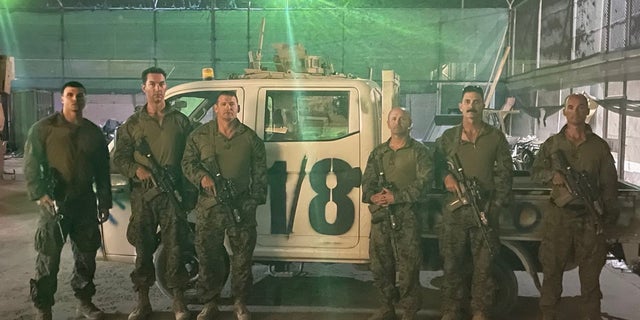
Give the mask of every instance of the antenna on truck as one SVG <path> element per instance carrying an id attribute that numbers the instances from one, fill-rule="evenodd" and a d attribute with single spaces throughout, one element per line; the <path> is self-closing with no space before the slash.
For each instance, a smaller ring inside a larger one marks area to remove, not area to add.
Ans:
<path id="1" fill-rule="evenodd" d="M 254 59 L 253 52 L 254 51 L 249 51 L 249 55 L 250 69 L 252 69 L 261 70 L 261 66 L 262 52 L 264 36 L 266 20 L 263 16 L 261 23 L 261 29 L 259 38 L 259 42 L 258 49 L 256 53 Z"/>

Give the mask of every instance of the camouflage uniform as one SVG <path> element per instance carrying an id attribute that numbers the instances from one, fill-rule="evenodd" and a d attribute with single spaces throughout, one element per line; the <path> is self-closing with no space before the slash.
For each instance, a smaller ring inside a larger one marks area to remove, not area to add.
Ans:
<path id="1" fill-rule="evenodd" d="M 38 200 L 47 194 L 56 201 L 59 215 L 64 217 L 58 226 L 56 218 L 42 208 L 35 237 L 35 248 L 37 252 L 35 279 L 31 279 L 31 298 L 38 309 L 46 309 L 54 305 L 54 294 L 57 289 L 57 274 L 59 270 L 60 254 L 64 243 L 63 238 L 70 237 L 75 262 L 71 282 L 74 294 L 79 300 L 90 301 L 95 292 L 93 280 L 96 266 L 95 259 L 97 250 L 100 246 L 100 236 L 97 219 L 98 206 L 101 210 L 108 210 L 112 204 L 109 168 L 109 157 L 105 138 L 100 129 L 90 121 L 83 119 L 80 125 L 68 123 L 62 114 L 56 113 L 32 125 L 25 146 L 25 160 L 24 169 L 29 197 L 33 200 Z M 93 183 L 96 184 L 98 205 L 93 188 Z M 50 184 L 55 174 L 55 185 Z"/>
<path id="2" fill-rule="evenodd" d="M 140 165 L 152 170 L 149 161 L 136 148 L 142 139 L 146 139 L 154 156 L 159 163 L 175 176 L 178 182 L 182 177 L 179 165 L 187 136 L 192 130 L 191 122 L 185 115 L 167 105 L 162 124 L 148 114 L 145 106 L 128 118 L 124 124 L 118 129 L 114 154 L 114 164 L 125 177 L 129 178 L 132 187 L 131 198 L 132 213 L 127 230 L 127 239 L 136 249 L 136 262 L 131 278 L 136 291 L 152 286 L 156 279 L 153 256 L 160 240 L 167 253 L 166 270 L 167 287 L 183 289 L 187 286 L 188 277 L 185 267 L 181 260 L 182 252 L 188 249 L 186 243 L 188 228 L 185 212 L 172 199 L 170 193 L 158 193 L 156 188 L 137 179 L 136 170 Z M 156 231 L 159 225 L 161 230 L 161 239 L 157 239 Z"/>
<path id="3" fill-rule="evenodd" d="M 600 301 L 602 297 L 599 282 L 599 276 L 607 255 L 607 247 L 604 235 L 596 235 L 595 226 L 584 208 L 580 208 L 580 200 L 573 200 L 562 208 L 553 205 L 552 210 L 544 214 L 543 221 L 543 237 L 539 253 L 544 275 L 540 301 L 540 307 L 545 319 L 555 319 L 557 315 L 557 307 L 562 291 L 562 278 L 566 265 L 575 260 L 580 270 L 581 295 L 585 319 L 600 319 Z M 562 193 L 561 187 L 552 185 L 551 180 L 555 171 L 551 156 L 557 150 L 562 150 L 570 164 L 578 171 L 586 171 L 597 187 L 603 204 L 606 222 L 615 222 L 619 212 L 617 201 L 617 176 L 613 158 L 607 143 L 591 131 L 591 127 L 587 126 L 586 141 L 576 146 L 565 138 L 566 125 L 559 133 L 547 139 L 541 148 L 534 162 L 532 176 L 538 181 L 552 186 L 552 198 Z"/>
<path id="4" fill-rule="evenodd" d="M 467 178 L 477 177 L 482 193 L 492 197 L 490 209 L 487 216 L 489 223 L 489 240 L 494 256 L 492 257 L 476 221 L 475 213 L 470 206 L 463 206 L 454 211 L 445 205 L 439 236 L 440 249 L 444 262 L 444 275 L 442 313 L 453 318 L 459 318 L 468 311 L 470 298 L 470 312 L 488 314 L 494 298 L 496 287 L 491 275 L 491 269 L 500 246 L 498 233 L 500 209 L 506 206 L 510 201 L 512 181 L 512 163 L 508 144 L 503 133 L 490 125 L 483 123 L 475 143 L 461 140 L 462 124 L 445 131 L 441 137 L 437 139 L 435 160 L 440 182 L 448 173 L 447 160 L 457 153 Z M 449 204 L 458 197 L 449 192 L 444 203 Z"/>
<path id="5" fill-rule="evenodd" d="M 389 210 L 394 214 L 398 227 L 392 231 L 388 216 L 382 221 L 378 222 L 372 221 L 369 250 L 370 258 L 370 266 L 374 277 L 374 281 L 383 306 L 391 304 L 399 299 L 407 314 L 411 314 L 420 309 L 420 295 L 419 272 L 422 260 L 422 254 L 420 243 L 418 218 L 415 212 L 416 202 L 425 195 L 432 178 L 432 167 L 431 158 L 426 147 L 416 140 L 409 138 L 405 146 L 395 151 L 389 148 L 389 140 L 375 148 L 370 154 L 362 180 L 363 195 L 362 202 L 371 203 L 371 196 L 383 190 L 379 178 L 379 171 L 384 172 L 387 182 L 392 184 L 395 201 L 388 209 L 381 209 L 377 206 L 371 204 L 372 217 L 376 215 L 377 210 Z M 399 282 L 396 288 L 396 271 L 399 272 Z M 395 257 L 393 245 L 397 250 L 399 256 Z M 394 237 L 390 236 L 393 231 Z"/>
<path id="6" fill-rule="evenodd" d="M 188 139 L 182 163 L 185 175 L 190 182 L 201 189 L 201 180 L 205 175 L 214 176 L 213 168 L 218 164 L 221 176 L 232 181 L 239 195 L 237 206 L 240 211 L 241 221 L 238 225 L 232 220 L 229 206 L 218 205 L 216 198 L 201 190 L 196 207 L 197 212 L 195 245 L 200 264 L 198 285 L 200 296 L 204 301 L 210 301 L 218 297 L 225 281 L 223 272 L 225 263 L 223 242 L 226 230 L 233 255 L 231 259 L 232 281 L 232 292 L 236 300 L 245 302 L 253 281 L 251 268 L 253 251 L 255 247 L 257 234 L 256 207 L 266 202 L 267 184 L 266 154 L 264 143 L 250 128 L 235 119 L 236 130 L 234 136 L 230 139 L 219 133 L 217 121 L 213 120 L 193 131 Z"/>

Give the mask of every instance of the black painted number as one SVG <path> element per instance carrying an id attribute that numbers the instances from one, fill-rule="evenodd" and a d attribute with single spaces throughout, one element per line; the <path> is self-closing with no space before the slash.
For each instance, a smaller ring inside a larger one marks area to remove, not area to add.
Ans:
<path id="1" fill-rule="evenodd" d="M 285 161 L 276 161 L 268 170 L 268 180 L 270 191 L 269 193 L 270 197 L 271 223 L 271 234 L 286 234 L 287 229 L 286 222 L 287 224 L 286 215 L 286 190 L 287 168 Z"/>
<path id="2" fill-rule="evenodd" d="M 348 196 L 349 192 L 355 187 L 359 186 L 361 176 L 359 168 L 353 168 L 344 160 L 333 158 L 326 158 L 315 163 L 309 174 L 310 184 L 316 195 L 310 202 L 308 211 L 310 224 L 315 231 L 324 235 L 339 235 L 344 234 L 352 228 L 355 220 L 355 209 L 353 201 Z M 271 213 L 271 234 L 286 234 L 287 230 L 286 207 L 286 180 L 287 176 L 286 161 L 277 161 L 269 170 L 269 177 Z M 337 206 L 336 220 L 331 224 L 326 217 L 326 205 L 332 200 Z M 332 190 L 327 186 L 326 179 L 331 171 L 336 175 L 336 186 Z"/>

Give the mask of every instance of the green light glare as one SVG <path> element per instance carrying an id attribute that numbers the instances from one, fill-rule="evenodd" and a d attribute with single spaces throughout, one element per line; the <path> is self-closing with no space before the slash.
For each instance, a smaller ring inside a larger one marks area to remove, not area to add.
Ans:
<path id="1" fill-rule="evenodd" d="M 0 53 L 5 54 L 13 55 L 14 56 L 18 55 L 17 48 L 17 41 L 13 25 L 12 18 L 10 11 L 6 10 L 0 9 Z M 0 0 L 1 1 L 8 1 L 6 0 Z M 19 0 L 15 0 L 16 2 Z"/>
<path id="2" fill-rule="evenodd" d="M 288 1 L 286 1 L 285 14 L 285 18 L 287 30 L 287 35 L 289 47 L 289 56 L 291 57 L 292 61 L 298 61 L 298 58 L 296 54 L 294 46 L 295 44 L 295 39 L 292 25 L 291 20 L 290 11 L 288 5 Z"/>
<path id="3" fill-rule="evenodd" d="M 17 7 L 17 5 L 22 1 L 20 0 L 0 0 L 0 8 L 12 8 Z"/>

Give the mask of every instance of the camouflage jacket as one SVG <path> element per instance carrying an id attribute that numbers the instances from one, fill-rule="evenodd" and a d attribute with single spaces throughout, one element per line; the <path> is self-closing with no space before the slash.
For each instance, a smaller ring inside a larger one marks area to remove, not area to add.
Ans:
<path id="1" fill-rule="evenodd" d="M 381 185 L 379 179 L 379 175 L 380 171 L 384 172 L 385 180 L 393 185 L 393 190 L 395 201 L 398 204 L 415 202 L 424 197 L 429 186 L 432 180 L 432 162 L 427 147 L 415 140 L 410 138 L 405 146 L 395 151 L 389 147 L 389 141 L 379 145 L 370 153 L 362 180 L 362 201 L 369 204 L 371 196 L 381 191 Z"/>
<path id="2" fill-rule="evenodd" d="M 160 165 L 164 167 L 175 168 L 179 171 L 180 163 L 184 150 L 186 139 L 193 129 L 192 124 L 185 115 L 167 104 L 162 124 L 148 114 L 145 106 L 128 118 L 118 129 L 116 139 L 113 162 L 121 174 L 131 179 L 136 178 L 136 170 L 140 165 L 150 168 L 149 160 L 140 153 L 136 149 L 142 139 L 146 139 L 154 156 Z"/>
<path id="3" fill-rule="evenodd" d="M 246 194 L 258 204 L 266 203 L 267 185 L 266 153 L 264 143 L 253 130 L 236 120 L 237 126 L 235 134 L 230 139 L 219 133 L 216 120 L 212 120 L 197 129 L 189 136 L 182 161 L 182 169 L 187 179 L 197 188 L 201 190 L 201 179 L 206 175 L 212 176 L 216 161 L 223 178 L 232 180 L 239 194 Z M 216 202 L 200 191 L 197 208 L 208 208 Z M 206 206 L 205 202 L 212 202 Z"/>
<path id="4" fill-rule="evenodd" d="M 93 184 L 95 183 L 100 210 L 112 208 L 112 201 L 109 164 L 109 156 L 105 138 L 100 128 L 87 119 L 83 119 L 79 126 L 68 122 L 61 113 L 57 112 L 37 122 L 30 128 L 24 150 L 25 154 L 24 169 L 29 197 L 33 200 L 39 200 L 43 195 L 48 195 L 57 200 L 67 197 L 81 196 L 93 191 Z M 55 186 L 50 185 L 53 173 L 57 174 Z"/>
<path id="5" fill-rule="evenodd" d="M 578 172 L 585 171 L 597 188 L 605 210 L 605 214 L 608 215 L 607 220 L 612 219 L 613 222 L 619 213 L 617 198 L 618 187 L 617 173 L 614 161 L 608 143 L 592 132 L 591 127 L 587 125 L 586 141 L 576 146 L 565 137 L 566 124 L 558 134 L 551 136 L 542 144 L 538 154 L 535 159 L 532 170 L 532 177 L 537 181 L 552 187 L 551 195 L 558 194 L 558 186 L 552 185 L 551 180 L 555 171 L 554 164 L 551 159 L 551 155 L 558 150 L 563 151 L 570 165 Z"/>
<path id="6" fill-rule="evenodd" d="M 448 163 L 453 155 L 457 153 L 464 171 L 467 178 L 477 178 L 481 191 L 493 194 L 493 203 L 502 206 L 506 206 L 511 202 L 512 192 L 512 176 L 513 166 L 508 143 L 504 134 L 499 130 L 485 123 L 484 122 L 475 143 L 462 140 L 462 124 L 448 129 L 436 140 L 435 161 L 437 176 L 436 180 L 438 184 L 442 183 L 446 175 L 450 173 Z"/>

